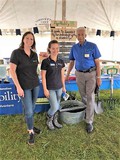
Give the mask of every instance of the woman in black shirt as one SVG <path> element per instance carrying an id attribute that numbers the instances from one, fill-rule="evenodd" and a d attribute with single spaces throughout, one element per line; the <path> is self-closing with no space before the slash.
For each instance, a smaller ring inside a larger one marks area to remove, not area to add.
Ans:
<path id="1" fill-rule="evenodd" d="M 58 123 L 57 118 L 57 113 L 60 109 L 60 104 L 61 96 L 62 92 L 66 92 L 64 80 L 64 67 L 65 65 L 62 59 L 58 58 L 59 48 L 59 46 L 58 41 L 54 40 L 53 40 L 49 42 L 48 46 L 48 50 L 50 54 L 50 56 L 42 61 L 41 68 L 42 83 L 43 85 L 44 95 L 48 98 L 50 105 L 50 109 L 48 110 L 47 117 L 47 124 L 48 128 L 52 130 L 56 128 L 54 127 L 61 128 L 62 126 L 62 125 Z"/>
<path id="2" fill-rule="evenodd" d="M 37 54 L 31 49 L 35 49 L 35 38 L 33 34 L 33 33 L 28 31 L 23 35 L 21 43 L 19 48 L 13 51 L 11 55 L 10 62 L 10 72 L 15 85 L 17 90 L 18 96 L 20 96 L 24 107 L 24 111 L 27 125 L 27 128 L 30 136 L 28 142 L 30 144 L 34 144 L 34 132 L 40 133 L 40 130 L 34 127 L 33 115 L 34 113 L 36 99 L 37 99 L 39 91 L 39 81 L 37 73 L 38 59 Z"/>

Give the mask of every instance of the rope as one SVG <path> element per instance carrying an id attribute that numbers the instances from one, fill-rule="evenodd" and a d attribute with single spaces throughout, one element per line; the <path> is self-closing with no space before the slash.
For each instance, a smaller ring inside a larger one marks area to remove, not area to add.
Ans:
<path id="1" fill-rule="evenodd" d="M 102 0 L 100 0 L 100 3 L 104 12 L 109 24 L 111 28 L 112 31 L 113 29 L 113 27 L 112 26 L 109 18 L 106 11 L 102 2 Z"/>
<path id="2" fill-rule="evenodd" d="M 2 11 L 6 5 L 8 1 L 9 0 L 6 0 L 2 6 L 1 5 L 0 12 L 2 12 Z"/>

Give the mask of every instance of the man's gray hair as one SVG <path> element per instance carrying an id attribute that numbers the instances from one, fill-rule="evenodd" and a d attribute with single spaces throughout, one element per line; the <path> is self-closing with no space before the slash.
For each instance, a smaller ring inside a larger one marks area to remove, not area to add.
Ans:
<path id="1" fill-rule="evenodd" d="M 87 31 L 85 27 L 80 27 L 76 29 L 76 33 L 80 30 L 84 30 L 86 35 L 87 35 Z"/>

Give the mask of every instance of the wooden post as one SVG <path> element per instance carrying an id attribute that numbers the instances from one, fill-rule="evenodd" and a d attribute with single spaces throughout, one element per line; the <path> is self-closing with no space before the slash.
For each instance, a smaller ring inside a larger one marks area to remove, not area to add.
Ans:
<path id="1" fill-rule="evenodd" d="M 66 19 L 66 0 L 62 0 L 62 20 L 65 21 Z"/>

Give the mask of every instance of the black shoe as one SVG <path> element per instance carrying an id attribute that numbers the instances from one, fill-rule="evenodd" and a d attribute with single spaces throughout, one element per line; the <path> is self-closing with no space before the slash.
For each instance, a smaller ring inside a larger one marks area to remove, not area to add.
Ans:
<path id="1" fill-rule="evenodd" d="M 38 134 L 40 134 L 41 130 L 35 127 L 33 127 L 33 131 Z"/>
<path id="2" fill-rule="evenodd" d="M 28 142 L 29 145 L 34 145 L 34 135 L 35 134 L 31 133 L 28 135 L 30 136 Z"/>
<path id="3" fill-rule="evenodd" d="M 90 133 L 93 131 L 93 124 L 87 123 L 86 128 L 87 132 Z"/>

